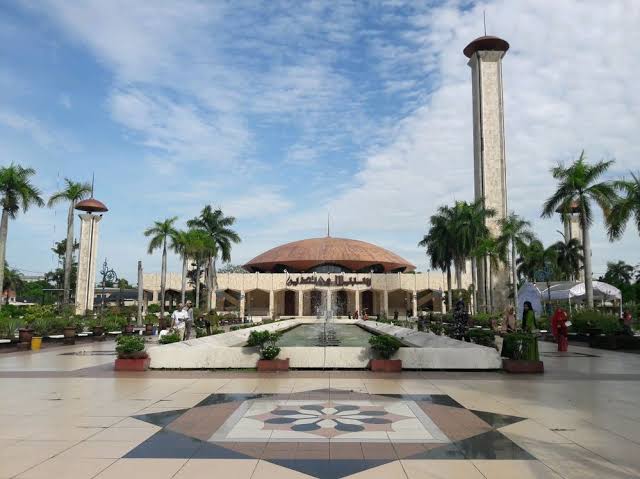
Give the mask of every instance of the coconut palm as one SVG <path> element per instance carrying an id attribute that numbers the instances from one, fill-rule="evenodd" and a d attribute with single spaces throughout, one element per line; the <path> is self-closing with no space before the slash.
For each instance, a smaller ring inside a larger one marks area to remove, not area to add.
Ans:
<path id="1" fill-rule="evenodd" d="M 493 271 L 500 268 L 501 263 L 506 262 L 505 252 L 501 250 L 496 239 L 490 236 L 484 236 L 478 243 L 472 251 L 471 256 L 477 259 L 487 260 L 485 264 L 485 290 L 484 290 L 486 306 L 488 306 L 489 313 L 493 311 Z"/>
<path id="2" fill-rule="evenodd" d="M 615 182 L 614 186 L 622 193 L 622 197 L 617 200 L 614 204 L 610 214 L 607 218 L 608 235 L 612 241 L 620 238 L 624 232 L 627 224 L 632 216 L 638 232 L 640 235 L 640 173 L 636 174 L 630 172 L 632 179 L 631 181 L 624 180 Z"/>
<path id="3" fill-rule="evenodd" d="M 209 258 L 215 255 L 215 245 L 212 239 L 206 231 L 201 229 L 189 229 L 186 233 L 184 240 L 184 254 L 187 258 L 191 258 L 194 262 L 195 268 L 193 272 L 193 278 L 195 293 L 195 303 L 196 307 L 200 307 L 200 289 L 202 268 L 208 264 Z"/>
<path id="4" fill-rule="evenodd" d="M 74 209 L 77 202 L 87 197 L 92 191 L 91 185 L 88 183 L 75 182 L 65 177 L 65 187 L 51 196 L 48 202 L 48 207 L 53 207 L 58 204 L 64 202 L 69 202 L 67 218 L 67 227 L 66 246 L 64 260 L 64 265 L 63 300 L 64 304 L 68 304 L 70 300 L 71 277 L 73 258 L 74 224 Z"/>
<path id="5" fill-rule="evenodd" d="M 566 167 L 561 164 L 551 169 L 552 177 L 558 181 L 557 190 L 544 202 L 542 217 L 552 217 L 557 210 L 564 214 L 569 214 L 575 206 L 577 210 L 583 238 L 586 300 L 588 308 L 593 308 L 593 295 L 590 232 L 590 228 L 593 222 L 593 202 L 599 206 L 607 217 L 616 201 L 617 197 L 614 184 L 610 182 L 597 182 L 615 161 L 600 161 L 595 164 L 587 164 L 583 150 L 578 160 Z"/>
<path id="6" fill-rule="evenodd" d="M 577 238 L 573 238 L 568 241 L 559 241 L 551 246 L 555 251 L 556 263 L 558 269 L 563 278 L 574 282 L 579 275 L 582 263 L 584 262 L 583 249 L 582 245 Z"/>
<path id="7" fill-rule="evenodd" d="M 209 205 L 204 207 L 199 216 L 187 222 L 189 227 L 201 229 L 207 232 L 213 241 L 214 247 L 208 260 L 205 273 L 206 275 L 208 292 L 206 306 L 208 311 L 215 309 L 215 301 L 213 301 L 214 296 L 217 289 L 217 278 L 216 261 L 219 257 L 224 262 L 231 262 L 231 255 L 232 243 L 239 243 L 241 240 L 239 236 L 231 227 L 235 222 L 235 218 L 231 216 L 225 216 L 221 209 L 214 209 Z"/>
<path id="8" fill-rule="evenodd" d="M 175 253 L 179 255 L 182 259 L 181 295 L 181 302 L 185 303 L 188 262 L 188 257 L 186 253 L 188 237 L 188 231 L 176 231 L 175 235 L 171 237 L 171 247 Z"/>
<path id="9" fill-rule="evenodd" d="M 447 276 L 447 307 L 450 312 L 452 308 L 451 273 L 451 267 L 454 257 L 452 235 L 453 237 L 452 209 L 447 206 L 443 206 L 438 209 L 437 213 L 430 218 L 430 227 L 429 231 L 417 245 L 426 248 L 426 254 L 430 257 L 431 266 L 445 272 Z"/>
<path id="10" fill-rule="evenodd" d="M 533 240 L 529 244 L 524 246 L 517 260 L 516 259 L 518 277 L 523 278 L 531 282 L 535 282 L 537 274 L 550 266 L 555 268 L 557 263 L 556 251 L 553 247 L 545 248 L 542 242 L 538 240 Z"/>
<path id="11" fill-rule="evenodd" d="M 499 219 L 498 224 L 500 232 L 497 238 L 497 247 L 501 252 L 503 257 L 508 257 L 510 252 L 510 258 L 511 278 L 514 304 L 517 303 L 518 285 L 516 266 L 516 253 L 522 254 L 528 244 L 532 242 L 535 238 L 535 234 L 530 230 L 531 223 L 512 212 L 507 217 Z"/>
<path id="12" fill-rule="evenodd" d="M 152 254 L 157 249 L 162 249 L 161 291 L 160 292 L 160 319 L 164 322 L 165 302 L 166 279 L 167 267 L 167 246 L 170 239 L 174 238 L 177 233 L 173 225 L 177 220 L 177 216 L 163 220 L 154 222 L 154 225 L 144 231 L 144 235 L 151 238 L 148 247 L 148 254 Z"/>
<path id="13" fill-rule="evenodd" d="M 634 277 L 634 272 L 635 268 L 631 265 L 628 264 L 623 261 L 619 261 L 615 262 L 607 262 L 607 270 L 602 280 L 619 288 L 623 286 L 631 284 Z"/>
<path id="14" fill-rule="evenodd" d="M 26 168 L 12 163 L 8 166 L 0 167 L 0 203 L 2 207 L 2 214 L 0 222 L 0 266 L 5 264 L 9 219 L 15 219 L 21 208 L 25 213 L 31 205 L 43 206 L 44 203 L 40 195 L 40 190 L 31 183 L 31 177 L 36 174 L 34 168 Z M 4 268 L 0 268 L 0 285 L 4 284 Z"/>

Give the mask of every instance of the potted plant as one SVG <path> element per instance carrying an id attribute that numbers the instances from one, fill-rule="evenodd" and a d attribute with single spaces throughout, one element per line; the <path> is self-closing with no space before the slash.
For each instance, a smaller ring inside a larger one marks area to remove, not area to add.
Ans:
<path id="1" fill-rule="evenodd" d="M 160 337 L 158 341 L 161 344 L 169 344 L 177 342 L 180 342 L 180 337 L 179 333 L 175 332 L 170 332 Z"/>
<path id="2" fill-rule="evenodd" d="M 115 361 L 115 370 L 120 371 L 143 371 L 148 369 L 150 361 L 148 355 L 145 351 L 145 343 L 143 338 L 137 335 L 122 335 L 117 338 L 117 343 L 116 347 L 117 357 Z"/>
<path id="3" fill-rule="evenodd" d="M 134 330 L 134 325 L 130 317 L 127 316 L 125 319 L 126 323 L 125 321 L 123 332 L 129 335 L 133 334 Z"/>
<path id="4" fill-rule="evenodd" d="M 259 372 L 270 371 L 285 371 L 289 369 L 289 358 L 283 359 L 276 359 L 280 352 L 280 348 L 276 344 L 280 336 L 278 333 L 267 331 L 252 331 L 248 339 L 247 346 L 252 347 L 257 347 L 261 358 L 257 363 L 257 369 Z"/>
<path id="5" fill-rule="evenodd" d="M 144 334 L 148 336 L 154 335 L 153 334 L 153 330 L 155 322 L 156 324 L 157 317 L 153 314 L 146 314 L 145 317 L 145 330 Z"/>
<path id="6" fill-rule="evenodd" d="M 398 350 L 403 344 L 396 338 L 389 335 L 374 335 L 369 340 L 372 350 L 382 359 L 371 359 L 370 364 L 370 369 L 373 371 L 384 372 L 400 372 L 402 369 L 402 361 L 398 359 L 390 359 Z"/>
<path id="7" fill-rule="evenodd" d="M 42 342 L 42 338 L 50 334 L 52 330 L 52 318 L 44 315 L 35 320 L 33 324 L 33 336 L 31 340 L 31 350 L 37 351 L 40 350 Z"/>
<path id="8" fill-rule="evenodd" d="M 87 322 L 92 332 L 92 336 L 94 341 L 103 341 L 106 339 L 105 332 L 104 318 L 102 316 L 98 315 L 94 317 L 92 312 L 87 312 Z"/>
<path id="9" fill-rule="evenodd" d="M 510 373 L 544 373 L 544 364 L 540 359 L 536 335 L 528 332 L 516 332 L 505 335 L 502 348 L 503 364 L 503 369 Z"/>

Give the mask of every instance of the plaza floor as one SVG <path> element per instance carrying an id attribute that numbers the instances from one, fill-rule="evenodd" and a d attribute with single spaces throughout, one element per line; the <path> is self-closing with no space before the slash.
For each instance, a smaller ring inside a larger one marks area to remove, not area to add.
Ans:
<path id="1" fill-rule="evenodd" d="M 400 374 L 375 374 L 365 371 L 296 371 L 260 374 L 247 371 L 153 371 L 142 373 L 114 373 L 113 341 L 0 355 L 0 478 L 133 478 L 140 479 L 229 477 L 234 479 L 287 478 L 596 478 L 600 479 L 640 477 L 640 355 L 574 347 L 569 354 L 555 354 L 553 344 L 540 343 L 547 373 L 537 376 L 513 376 L 496 372 L 404 372 Z"/>

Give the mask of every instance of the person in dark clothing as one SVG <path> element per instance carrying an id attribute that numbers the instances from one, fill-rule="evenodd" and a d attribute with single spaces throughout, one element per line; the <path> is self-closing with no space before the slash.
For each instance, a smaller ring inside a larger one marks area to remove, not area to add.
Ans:
<path id="1" fill-rule="evenodd" d="M 463 340 L 466 334 L 467 329 L 469 320 L 469 316 L 466 310 L 464 302 L 461 298 L 455 305 L 455 309 L 453 315 L 453 338 L 459 340 Z"/>

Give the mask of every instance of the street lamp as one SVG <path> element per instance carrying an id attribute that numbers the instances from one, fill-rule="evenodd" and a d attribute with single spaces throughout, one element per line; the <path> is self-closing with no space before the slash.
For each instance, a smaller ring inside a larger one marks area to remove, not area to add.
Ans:
<path id="1" fill-rule="evenodd" d="M 105 298 L 106 297 L 105 292 L 106 282 L 108 281 L 114 283 L 118 281 L 118 277 L 114 270 L 108 267 L 107 259 L 105 258 L 102 269 L 100 272 L 102 276 L 102 293 L 101 314 L 104 314 Z"/>

